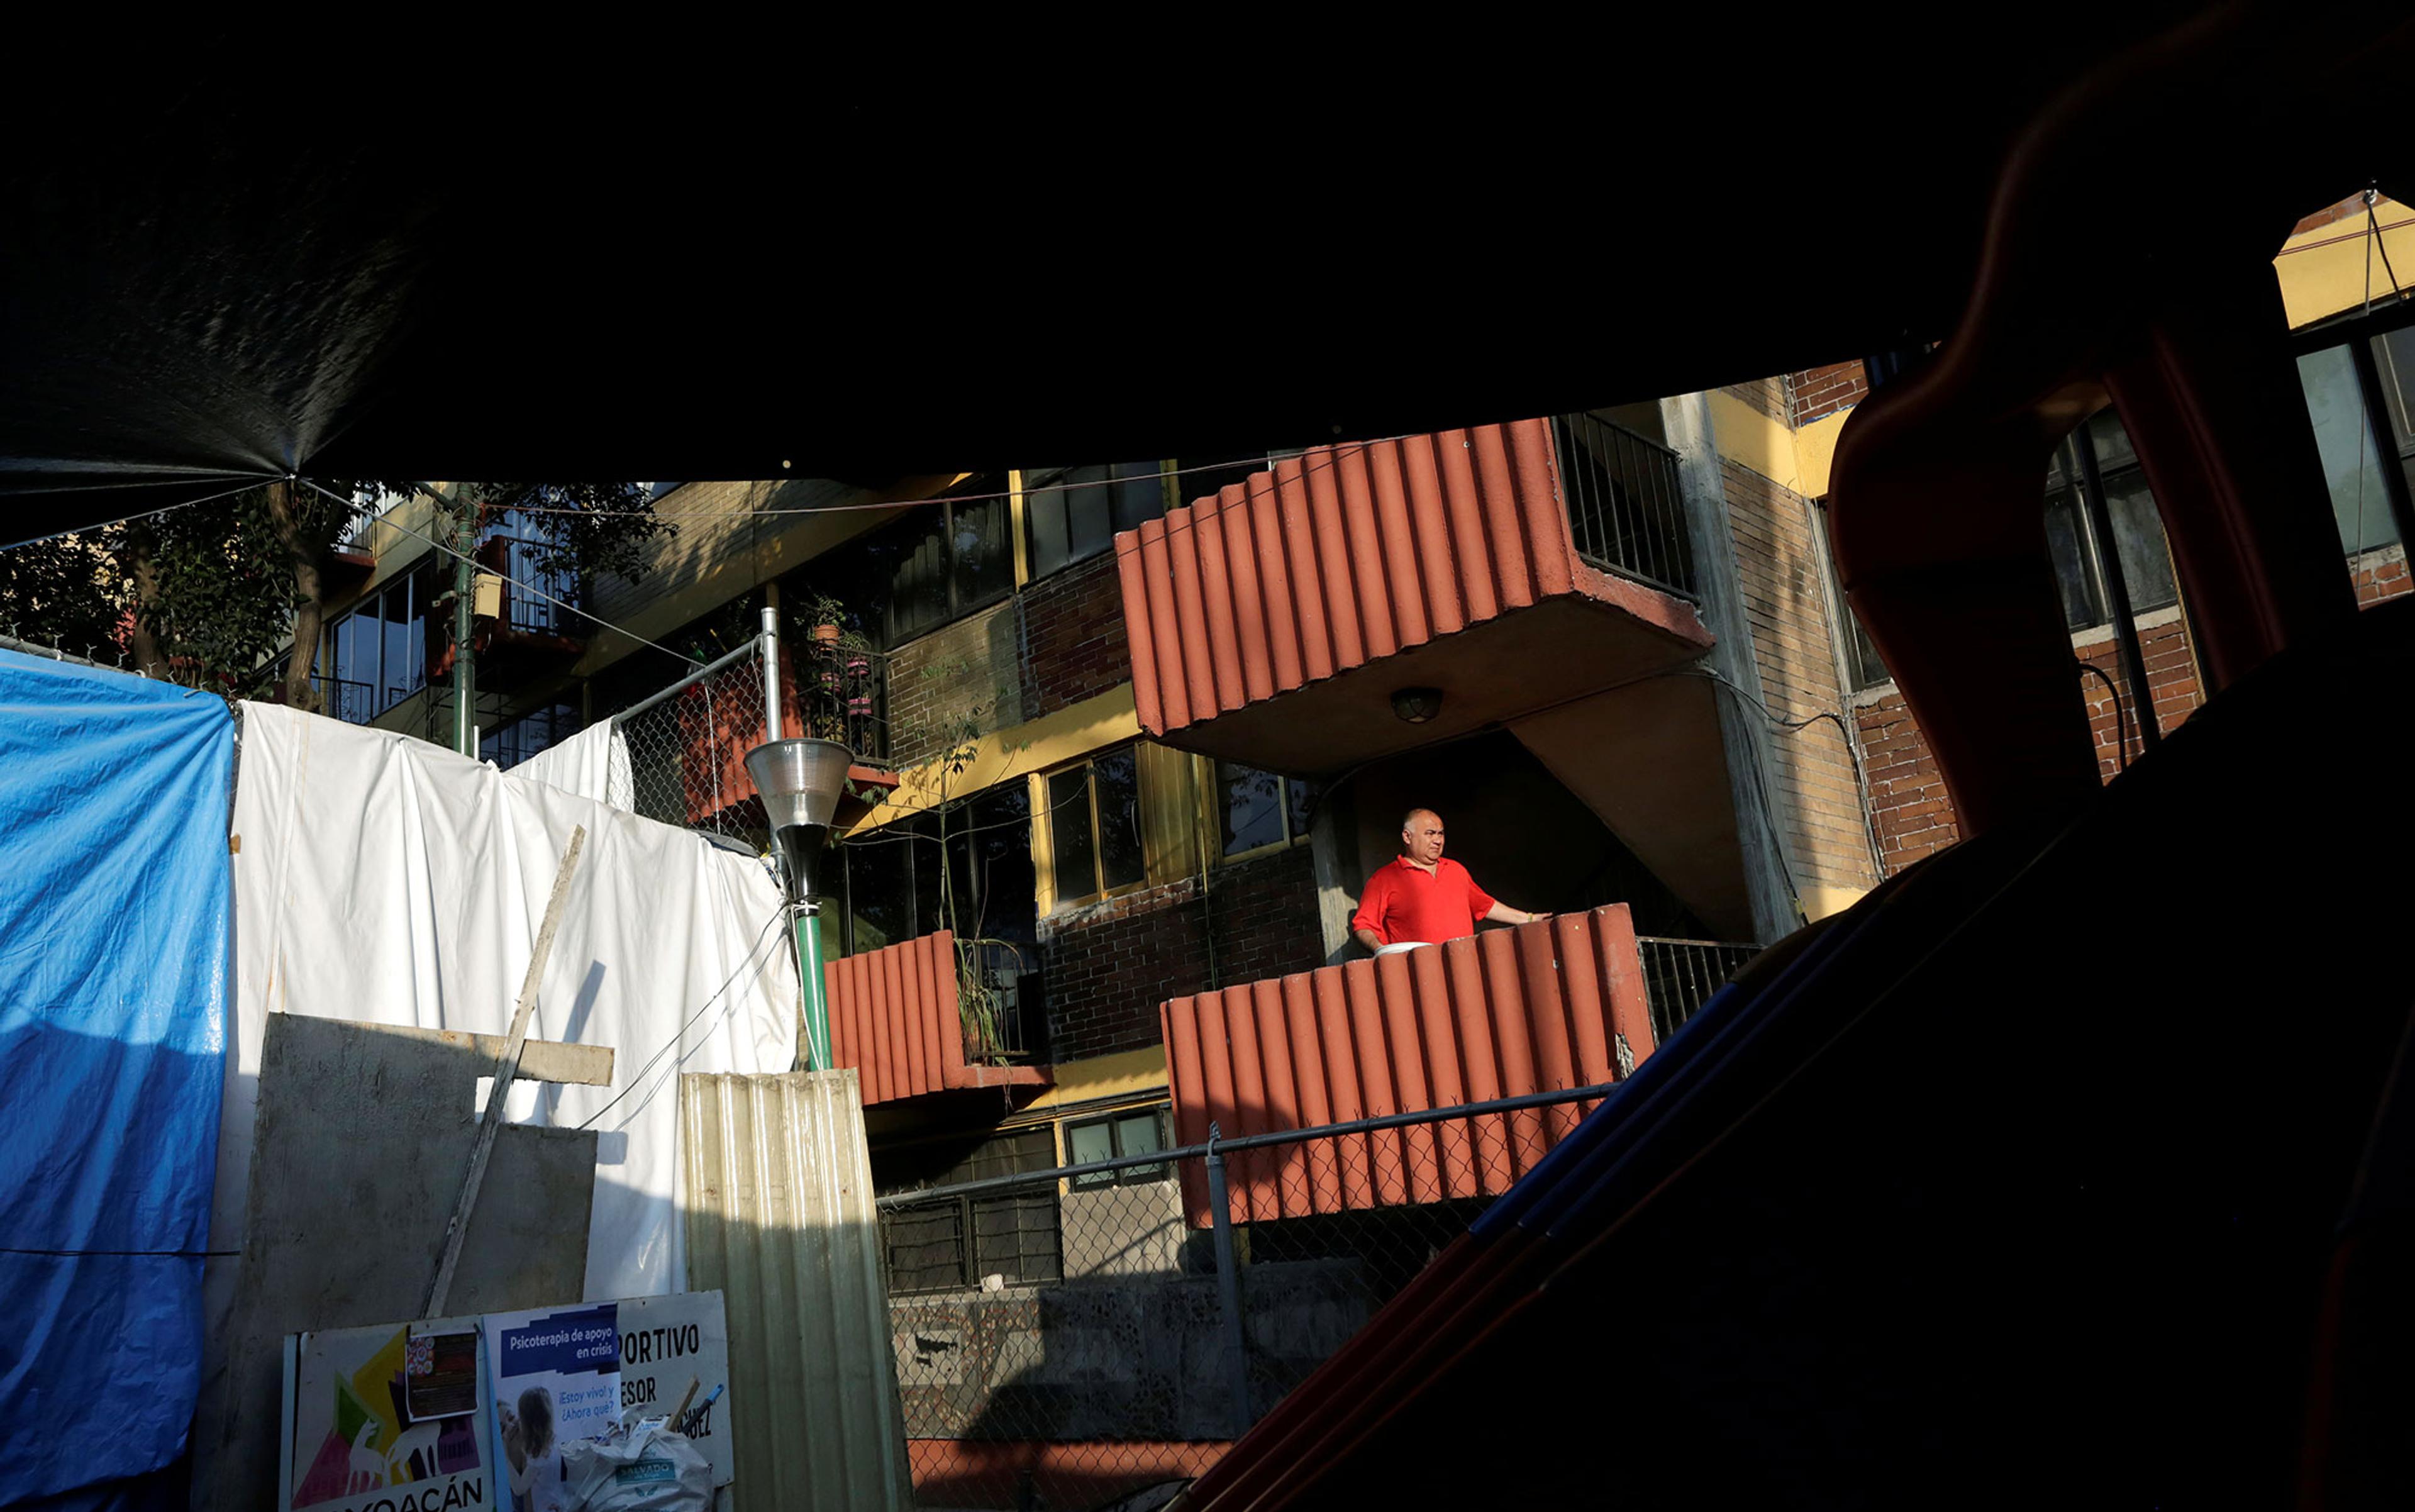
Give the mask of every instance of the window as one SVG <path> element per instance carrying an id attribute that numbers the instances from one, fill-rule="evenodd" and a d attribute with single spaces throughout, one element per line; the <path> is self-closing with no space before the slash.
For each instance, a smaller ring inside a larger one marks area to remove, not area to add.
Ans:
<path id="1" fill-rule="evenodd" d="M 332 626 L 325 666 L 332 678 L 320 682 L 328 712 L 350 722 L 367 723 L 425 685 L 428 580 L 409 576 L 364 600 Z"/>
<path id="2" fill-rule="evenodd" d="M 1078 1164 L 1148 1153 L 1166 1148 L 1164 1106 L 1065 1124 L 1068 1163 Z M 1071 1189 L 1078 1190 L 1161 1182 L 1171 1177 L 1171 1164 L 1162 1163 L 1126 1167 L 1068 1178 Z"/>
<path id="3" fill-rule="evenodd" d="M 1215 765 L 1222 857 L 1229 859 L 1269 846 L 1296 842 L 1307 836 L 1312 795 L 1308 784 L 1236 763 L 1220 761 Z"/>
<path id="4" fill-rule="evenodd" d="M 1144 881 L 1147 869 L 1141 829 L 1137 754 L 1135 746 L 1126 745 L 1049 776 L 1046 785 L 1052 848 L 1052 876 L 1055 897 L 1059 905 L 1098 896 Z"/>
<path id="5" fill-rule="evenodd" d="M 2314 430 L 2345 555 L 2355 557 L 2399 543 L 2401 535 L 2392 503 L 2391 480 L 2382 473 L 2381 447 L 2388 446 L 2404 476 L 2415 478 L 2415 433 L 2408 428 L 2408 391 L 2415 387 L 2415 327 L 2367 337 L 2379 403 L 2369 403 L 2354 346 L 2346 342 L 2298 357 L 2301 384 Z"/>
<path id="6" fill-rule="evenodd" d="M 1035 579 L 1107 550 L 1117 531 L 1133 529 L 1163 513 L 1165 502 L 1162 462 L 1144 462 L 1028 471 L 1023 475 L 1029 573 Z"/>
<path id="7" fill-rule="evenodd" d="M 2161 519 L 2128 436 L 2109 408 L 2075 429 L 2054 455 L 2048 469 L 2045 507 L 2049 555 L 2067 628 L 2077 634 L 2110 623 L 2109 564 L 2117 564 L 2135 616 L 2171 607 L 2180 598 Z M 1859 620 L 1847 611 L 1850 673 L 1856 690 L 1885 681 L 1889 675 Z M 2083 450 L 2096 463 L 2111 532 L 2111 541 L 2100 540 L 2080 494 L 2085 476 Z M 1840 583 L 1836 585 L 1837 603 L 1846 603 Z"/>
<path id="8" fill-rule="evenodd" d="M 582 725 L 578 709 L 566 704 L 558 704 L 531 712 L 497 727 L 483 738 L 481 755 L 505 771 L 577 733 Z"/>
<path id="9" fill-rule="evenodd" d="M 505 619 L 510 629 L 546 635 L 565 634 L 573 614 L 562 606 L 581 604 L 579 575 L 568 561 L 557 560 L 561 550 L 552 516 L 508 509 L 492 516 L 481 533 L 482 561 L 507 580 Z"/>
<path id="10" fill-rule="evenodd" d="M 1014 586 L 1014 557 L 1009 500 L 1002 498 L 946 498 L 908 509 L 905 517 L 816 559 L 809 571 L 783 586 L 804 603 L 824 592 L 847 605 L 850 619 L 885 651 L 1012 593 Z M 981 478 L 963 485 L 967 493 L 987 493 L 998 488 L 996 479 Z"/>
<path id="11" fill-rule="evenodd" d="M 895 1293 L 978 1287 L 985 1276 L 998 1275 L 1011 1284 L 1052 1280 L 1061 1277 L 1058 1204 L 1054 1183 L 1041 1182 L 1028 1187 L 966 1197 L 945 1197 L 882 1209 L 880 1221 L 891 1290 Z M 1051 1129 L 1042 1126 L 983 1137 L 968 1147 L 960 1141 L 945 1141 L 881 1153 L 875 1186 L 881 1195 L 949 1187 L 1019 1173 L 1049 1170 L 1057 1163 Z"/>
<path id="12" fill-rule="evenodd" d="M 939 814 L 924 814 L 848 840 L 840 848 L 847 891 L 850 953 L 862 953 L 951 927 L 966 937 L 1000 941 L 1030 969 L 1037 948 L 1037 877 L 1031 851 L 1028 788 L 1020 779 L 982 791 Z M 941 893 L 943 834 L 948 894 Z M 945 907 L 951 900 L 955 911 L 952 923 Z"/>

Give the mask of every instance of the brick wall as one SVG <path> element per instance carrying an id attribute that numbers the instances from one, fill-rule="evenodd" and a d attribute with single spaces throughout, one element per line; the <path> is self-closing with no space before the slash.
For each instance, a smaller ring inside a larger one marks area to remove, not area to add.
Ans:
<path id="1" fill-rule="evenodd" d="M 1722 391 L 1780 424 L 1791 424 L 1790 414 L 1792 404 L 1790 380 L 1783 375 L 1728 386 Z"/>
<path id="2" fill-rule="evenodd" d="M 1030 657 L 1031 716 L 1044 715 L 1108 691 L 1131 680 L 1131 663 L 1115 555 L 1111 551 L 1064 570 L 1024 590 L 1022 604 Z"/>
<path id="3" fill-rule="evenodd" d="M 2365 554 L 2351 565 L 2351 577 L 2359 606 L 2362 607 L 2406 593 L 2415 587 L 2415 582 L 2410 582 L 2408 562 L 2404 546 L 2394 546 Z"/>
<path id="4" fill-rule="evenodd" d="M 1940 772 L 1900 694 L 1890 684 L 1856 711 L 1870 786 L 1872 814 L 1890 875 L 1958 838 L 1958 830 Z M 2171 613 L 2140 627 L 2141 651 L 2158 728 L 2168 734 L 2203 702 L 2204 697 L 2182 617 Z M 2105 679 L 2074 669 L 2087 706 L 2103 779 L 2108 781 L 2122 769 L 2115 704 Z M 2129 708 L 2117 645 L 2108 636 L 2075 649 L 2076 655 L 2123 689 L 2123 714 Z M 2127 746 L 2133 758 L 2142 750 L 2138 731 L 2129 726 Z"/>
<path id="5" fill-rule="evenodd" d="M 1010 599 L 913 640 L 890 654 L 887 668 L 887 700 L 892 764 L 901 769 L 934 760 L 951 745 L 952 732 L 968 722 L 985 733 L 1024 722 L 1028 717 L 1017 601 Z"/>
<path id="6" fill-rule="evenodd" d="M 1300 845 L 1214 871 L 1204 906 L 1196 876 L 1054 915 L 1041 923 L 1048 952 L 1047 992 L 1051 1059 L 1065 1062 L 1161 1043 L 1160 1006 L 1165 999 L 1208 989 L 1209 934 L 1202 920 L 1212 920 L 1216 983 L 1226 985 L 1314 968 L 1325 960 L 1309 846 Z"/>
<path id="7" fill-rule="evenodd" d="M 1800 887 L 1868 888 L 1877 881 L 1843 718 L 1844 699 L 1829 615 L 1824 561 L 1815 532 L 1822 528 L 1808 501 L 1733 461 L 1722 461 L 1722 475 L 1741 591 L 1764 702 L 1770 714 L 1787 722 L 1815 720 L 1795 730 L 1773 724 L 1764 726 L 1775 761 L 1776 798 L 1784 810 L 1789 869 Z"/>
<path id="8" fill-rule="evenodd" d="M 1799 427 L 1857 403 L 1868 391 L 1864 363 L 1856 360 L 1805 370 L 1791 376 L 1792 423 Z"/>

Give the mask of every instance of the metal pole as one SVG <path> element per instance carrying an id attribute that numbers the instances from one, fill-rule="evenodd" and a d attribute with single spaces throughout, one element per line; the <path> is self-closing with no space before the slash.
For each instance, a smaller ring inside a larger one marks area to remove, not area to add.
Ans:
<path id="1" fill-rule="evenodd" d="M 784 739 L 783 718 L 779 692 L 779 650 L 777 631 L 777 609 L 768 606 L 761 610 L 761 654 L 765 715 L 765 741 L 770 741 Z"/>
<path id="2" fill-rule="evenodd" d="M 801 1049 L 806 1070 L 820 1071 L 833 1070 L 823 958 L 818 925 L 818 901 L 809 900 L 798 905 L 795 924 L 801 981 L 802 988 L 803 1042 Z"/>
<path id="3" fill-rule="evenodd" d="M 455 648 L 453 672 L 453 691 L 456 703 L 455 740 L 458 753 L 474 757 L 476 754 L 476 731 L 473 724 L 474 675 L 472 648 L 475 576 L 474 555 L 476 547 L 476 503 L 464 494 L 458 502 L 458 555 L 455 563 Z"/>
<path id="4" fill-rule="evenodd" d="M 1219 1145 L 1221 1131 L 1217 1124 L 1210 1123 L 1206 1159 L 1228 1387 L 1232 1404 L 1232 1435 L 1238 1440 L 1252 1423 L 1244 1323 L 1229 1215 L 1229 1205 L 1224 1160 Z"/>
<path id="5" fill-rule="evenodd" d="M 2093 445 L 2084 422 L 2066 438 L 2077 461 L 2084 505 L 2092 531 L 2096 536 L 2103 566 L 2114 636 L 2144 751 L 2159 745 L 2160 734 L 2128 591 Z"/>

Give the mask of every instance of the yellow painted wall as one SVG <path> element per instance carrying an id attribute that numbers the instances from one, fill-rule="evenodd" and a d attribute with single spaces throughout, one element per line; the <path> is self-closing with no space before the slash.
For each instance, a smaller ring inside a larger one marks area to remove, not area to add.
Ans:
<path id="1" fill-rule="evenodd" d="M 2362 211 L 2290 237 L 2273 262 L 2290 325 L 2293 329 L 2362 306 L 2369 295 L 2386 301 L 2393 295 L 2390 271 L 2395 270 L 2400 287 L 2415 289 L 2415 209 L 2384 197 L 2375 205 L 2373 221 Z M 2374 220 L 2381 227 L 2378 240 L 2373 234 Z"/>
<path id="2" fill-rule="evenodd" d="M 1165 1048 L 1159 1045 L 1053 1066 L 1055 1085 L 1029 1104 L 1028 1112 L 1162 1091 L 1169 1085 Z"/>
<path id="3" fill-rule="evenodd" d="M 928 810 L 946 799 L 968 796 L 1013 777 L 1042 771 L 1122 741 L 1136 739 L 1139 729 L 1132 685 L 1127 683 L 1063 710 L 1011 728 L 983 735 L 961 771 L 950 772 L 938 761 L 900 771 L 900 786 L 849 831 L 859 832 Z"/>

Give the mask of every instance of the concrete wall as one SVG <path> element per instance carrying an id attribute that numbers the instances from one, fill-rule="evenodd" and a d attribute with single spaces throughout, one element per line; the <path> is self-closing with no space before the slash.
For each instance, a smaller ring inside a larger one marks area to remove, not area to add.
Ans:
<path id="1" fill-rule="evenodd" d="M 1215 1440 L 1231 1437 L 1235 1420 L 1216 1282 L 1212 1274 L 1070 1281 L 1058 1286 L 896 1299 L 890 1308 L 908 1434 L 914 1439 Z M 1347 1340 L 1372 1312 L 1370 1292 L 1354 1260 L 1314 1260 L 1245 1267 L 1243 1313 L 1253 1395 L 1269 1403 Z"/>
<path id="2" fill-rule="evenodd" d="M 245 1235 L 228 1337 L 205 1341 L 205 1370 L 195 1430 L 196 1505 L 268 1506 L 275 1499 L 283 1337 L 295 1332 L 395 1322 L 419 1316 L 474 1143 L 476 1079 L 492 1071 L 495 1057 L 468 1036 L 278 1013 L 266 1022 Z M 583 1293 L 597 1133 L 507 1125 L 499 1131 L 445 1309 L 450 1316 L 577 1302 Z"/>

